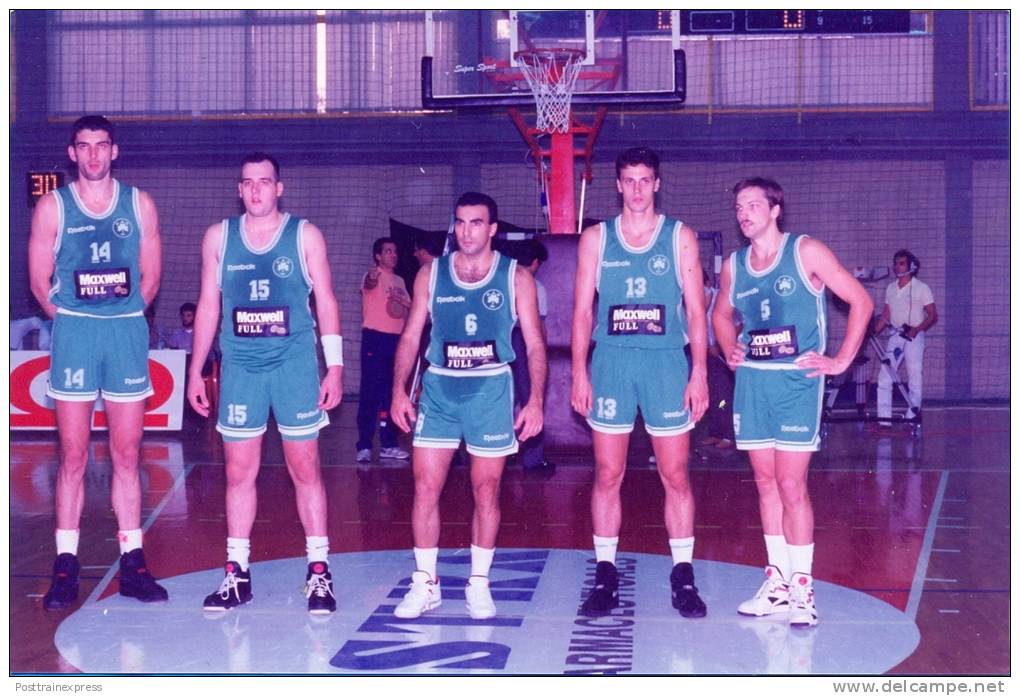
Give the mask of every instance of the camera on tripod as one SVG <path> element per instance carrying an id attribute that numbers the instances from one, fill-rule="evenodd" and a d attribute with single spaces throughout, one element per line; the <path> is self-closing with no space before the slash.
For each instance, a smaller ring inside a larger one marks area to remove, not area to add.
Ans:
<path id="1" fill-rule="evenodd" d="M 900 327 L 899 332 L 900 337 L 908 341 L 912 341 L 913 339 L 908 333 L 912 327 L 909 324 L 905 323 Z"/>

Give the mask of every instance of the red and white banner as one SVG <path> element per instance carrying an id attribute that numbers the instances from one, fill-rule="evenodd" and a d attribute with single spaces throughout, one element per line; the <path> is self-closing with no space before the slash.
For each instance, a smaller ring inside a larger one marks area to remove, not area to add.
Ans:
<path id="1" fill-rule="evenodd" d="M 46 351 L 10 351 L 10 430 L 56 430 L 56 421 L 53 401 L 46 394 L 50 363 L 50 353 Z M 182 426 L 186 374 L 185 369 L 186 352 L 181 350 L 149 350 L 149 371 L 154 394 L 147 399 L 143 427 L 147 430 L 180 430 Z M 99 430 L 108 427 L 101 397 L 92 415 L 92 428 Z"/>

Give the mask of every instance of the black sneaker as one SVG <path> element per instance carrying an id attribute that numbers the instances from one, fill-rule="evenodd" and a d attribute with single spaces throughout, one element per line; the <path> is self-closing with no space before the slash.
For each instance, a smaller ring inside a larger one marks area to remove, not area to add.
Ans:
<path id="1" fill-rule="evenodd" d="M 313 562 L 308 565 L 306 580 L 305 595 L 308 600 L 308 613 L 319 615 L 329 614 L 336 611 L 337 604 L 333 590 L 332 580 L 328 564 L 323 562 Z"/>
<path id="2" fill-rule="evenodd" d="M 613 609 L 619 607 L 619 583 L 617 571 L 613 563 L 606 561 L 597 562 L 595 577 L 595 585 L 588 597 L 581 606 L 581 613 L 586 616 L 603 616 Z"/>
<path id="3" fill-rule="evenodd" d="M 156 602 L 168 600 L 168 594 L 165 588 L 157 584 L 156 580 L 147 569 L 145 559 L 141 548 L 138 548 L 120 556 L 120 570 L 119 593 L 124 596 L 135 598 L 143 602 Z"/>
<path id="4" fill-rule="evenodd" d="M 693 567 L 691 563 L 678 563 L 673 567 L 670 578 L 672 593 L 672 605 L 679 611 L 680 615 L 686 618 L 698 618 L 707 616 L 707 607 L 698 594 L 698 590 L 694 583 Z"/>
<path id="5" fill-rule="evenodd" d="M 240 567 L 235 561 L 228 561 L 225 566 L 225 576 L 218 590 L 204 598 L 203 607 L 205 611 L 224 611 L 248 603 L 253 599 L 251 575 L 250 571 L 241 571 Z"/>
<path id="6" fill-rule="evenodd" d="M 51 585 L 43 599 L 43 607 L 48 610 L 58 610 L 65 609 L 78 598 L 80 565 L 76 556 L 69 553 L 61 553 L 56 558 L 53 568 Z"/>

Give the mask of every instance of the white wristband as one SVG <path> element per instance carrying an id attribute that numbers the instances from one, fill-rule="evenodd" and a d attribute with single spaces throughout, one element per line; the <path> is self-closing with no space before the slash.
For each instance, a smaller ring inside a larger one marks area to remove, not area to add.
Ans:
<path id="1" fill-rule="evenodd" d="M 343 366 L 342 336 L 333 334 L 335 335 L 322 335 L 320 338 L 326 365 L 327 367 L 338 366 Z"/>

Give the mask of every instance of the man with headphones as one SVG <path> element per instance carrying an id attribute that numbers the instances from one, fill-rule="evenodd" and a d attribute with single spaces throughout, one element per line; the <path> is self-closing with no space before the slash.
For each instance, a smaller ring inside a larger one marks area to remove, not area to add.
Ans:
<path id="1" fill-rule="evenodd" d="M 925 342 L 925 332 L 936 323 L 938 316 L 932 292 L 929 286 L 916 277 L 921 264 L 914 255 L 903 248 L 893 255 L 893 270 L 897 279 L 886 288 L 884 309 L 875 324 L 874 330 L 877 335 L 890 325 L 897 331 L 888 339 L 886 350 L 892 361 L 890 370 L 879 370 L 877 405 L 880 426 L 890 426 L 892 398 L 892 371 L 897 370 L 901 361 L 906 364 L 910 403 L 904 418 L 911 419 L 916 417 L 921 407 L 923 378 L 922 365 Z"/>

